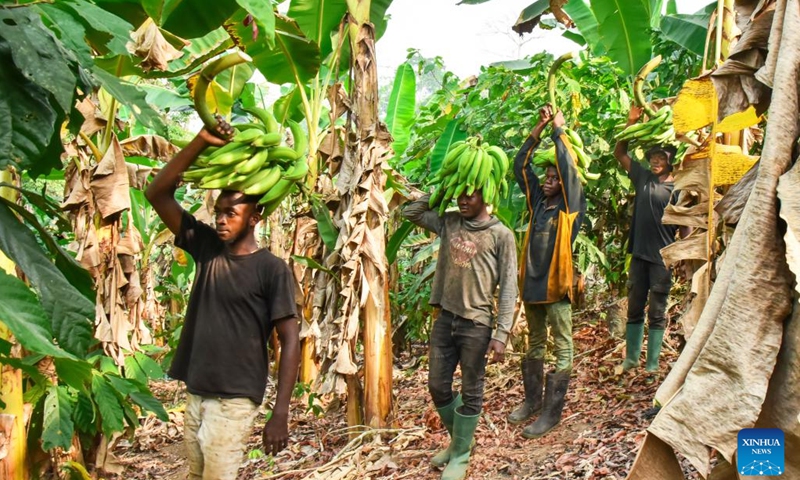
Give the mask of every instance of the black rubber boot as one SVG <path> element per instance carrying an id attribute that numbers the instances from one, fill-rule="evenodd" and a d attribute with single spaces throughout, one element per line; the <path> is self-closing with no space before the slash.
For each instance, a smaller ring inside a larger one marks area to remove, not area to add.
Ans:
<path id="1" fill-rule="evenodd" d="M 530 359 L 524 358 L 521 365 L 524 388 L 525 398 L 522 404 L 513 411 L 507 418 L 508 422 L 512 424 L 522 424 L 542 410 L 544 363 L 544 359 Z"/>
<path id="2" fill-rule="evenodd" d="M 560 423 L 562 413 L 565 402 L 565 397 L 570 379 L 570 372 L 551 372 L 546 374 L 546 383 L 543 412 L 535 422 L 523 429 L 522 436 L 530 439 L 542 437 Z"/>

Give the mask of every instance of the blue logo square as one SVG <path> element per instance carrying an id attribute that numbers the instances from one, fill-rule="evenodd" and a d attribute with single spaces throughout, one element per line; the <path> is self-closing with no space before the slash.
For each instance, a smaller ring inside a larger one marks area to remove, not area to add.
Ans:
<path id="1" fill-rule="evenodd" d="M 753 428 L 740 430 L 738 434 L 737 469 L 740 475 L 753 476 L 774 476 L 783 475 L 785 468 L 784 432 L 779 429 L 766 429 Z"/>

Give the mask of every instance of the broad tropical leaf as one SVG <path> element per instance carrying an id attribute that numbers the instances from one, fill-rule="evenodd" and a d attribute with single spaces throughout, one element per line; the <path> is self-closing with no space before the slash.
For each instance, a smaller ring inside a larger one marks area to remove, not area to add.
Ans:
<path id="1" fill-rule="evenodd" d="M 642 0 L 646 10 L 650 19 L 650 27 L 657 30 L 661 22 L 663 7 L 663 0 Z"/>
<path id="2" fill-rule="evenodd" d="M 408 220 L 404 220 L 400 227 L 397 229 L 387 243 L 386 254 L 388 263 L 391 264 L 395 262 L 398 252 L 403 243 L 410 233 L 414 229 L 415 225 Z"/>
<path id="3" fill-rule="evenodd" d="M 74 408 L 72 417 L 76 427 L 79 431 L 87 433 L 96 433 L 96 422 L 97 418 L 95 406 L 88 394 L 79 391 L 77 397 L 75 408 Z"/>
<path id="4" fill-rule="evenodd" d="M 140 122 L 160 135 L 166 135 L 166 125 L 161 117 L 147 102 L 146 97 L 146 93 L 137 86 L 126 81 L 122 80 L 100 68 L 96 68 L 92 71 L 98 78 L 103 87 L 119 102 L 129 107 L 135 116 Z"/>
<path id="5" fill-rule="evenodd" d="M 668 15 L 663 18 L 661 24 L 661 31 L 666 38 L 687 50 L 701 57 L 704 53 L 707 33 L 711 14 L 702 12 L 692 14 L 680 14 Z"/>
<path id="6" fill-rule="evenodd" d="M 596 55 L 605 55 L 606 49 L 601 41 L 598 29 L 598 23 L 594 13 L 585 0 L 572 0 L 563 6 L 564 11 L 568 14 L 575 24 L 584 40 L 584 44 L 588 44 L 592 52 Z"/>
<path id="7" fill-rule="evenodd" d="M 386 125 L 393 138 L 392 148 L 396 157 L 401 157 L 408 145 L 412 125 L 415 117 L 416 99 L 416 76 L 413 68 L 409 63 L 405 62 L 397 68 L 393 87 L 387 107 Z"/>
<path id="8" fill-rule="evenodd" d="M 537 0 L 526 8 L 521 12 L 512 29 L 519 34 L 531 32 L 536 26 L 538 24 L 543 13 L 550 8 L 550 0 Z"/>
<path id="9" fill-rule="evenodd" d="M 0 318 L 11 331 L 22 346 L 31 351 L 56 357 L 74 358 L 72 355 L 55 345 L 53 341 L 53 336 L 47 315 L 33 292 L 18 278 L 11 276 L 0 270 L 0 289 L 3 293 L 3 300 L 0 304 Z"/>
<path id="10" fill-rule="evenodd" d="M 439 139 L 437 141 L 431 153 L 430 160 L 430 171 L 431 175 L 436 174 L 440 169 L 445 156 L 451 145 L 456 142 L 467 139 L 467 132 L 461 129 L 461 121 L 454 119 L 448 123 Z"/>
<path id="11" fill-rule="evenodd" d="M 95 305 L 81 294 L 53 264 L 38 245 L 36 237 L 11 212 L 4 202 L 0 204 L 0 249 L 24 271 L 39 294 L 40 300 L 46 314 L 41 317 L 51 320 L 51 328 L 47 331 L 53 333 L 60 347 L 73 354 L 84 357 L 92 341 L 92 328 L 95 311 Z M 66 356 L 53 346 L 54 350 L 39 352 L 60 356 Z M 23 304 L 30 303 L 30 296 L 24 298 Z M 51 343 L 52 335 L 46 340 Z M 40 349 L 45 347 L 37 344 Z"/>
<path id="12" fill-rule="evenodd" d="M 10 208 L 29 225 L 37 230 L 41 240 L 54 260 L 55 265 L 66 278 L 70 284 L 83 294 L 84 297 L 93 302 L 96 296 L 93 281 L 89 272 L 81 265 L 76 261 L 74 257 L 64 250 L 52 236 L 48 230 L 42 225 L 34 215 L 24 208 L 16 204 L 8 202 L 7 200 L 0 198 L 0 203 L 3 203 Z"/>
<path id="13" fill-rule="evenodd" d="M 138 391 L 137 392 L 133 392 L 129 395 L 130 399 L 144 410 L 154 413 L 161 421 L 169 421 L 169 417 L 161 402 L 152 396 L 149 392 Z"/>
<path id="14" fill-rule="evenodd" d="M 598 30 L 601 41 L 607 51 L 608 56 L 619 65 L 624 72 L 631 75 L 635 74 L 652 56 L 652 47 L 649 34 L 650 28 L 650 18 L 644 4 L 640 1 L 606 0 L 593 0 L 591 6 L 598 23 Z"/>
<path id="15" fill-rule="evenodd" d="M 326 59 L 333 49 L 331 39 L 333 34 L 337 29 L 347 11 L 347 5 L 345 0 L 292 0 L 287 16 L 296 20 L 300 28 L 308 38 L 319 46 L 321 59 Z"/>
<path id="16" fill-rule="evenodd" d="M 280 15 L 276 15 L 275 44 L 274 48 L 270 48 L 265 42 L 259 40 L 253 41 L 250 28 L 242 25 L 245 12 L 238 12 L 224 27 L 234 39 L 253 59 L 253 63 L 267 80 L 273 83 L 280 84 L 289 83 L 304 84 L 315 76 L 320 66 L 320 60 L 319 47 L 304 35 L 294 20 Z"/>
<path id="17" fill-rule="evenodd" d="M 56 358 L 54 361 L 59 380 L 68 385 L 77 391 L 86 391 L 86 387 L 90 385 L 92 374 L 92 365 L 88 362 L 84 360 L 80 360 Z"/>
<path id="18" fill-rule="evenodd" d="M 218 28 L 235 13 L 240 9 L 236 0 L 216 0 L 212 2 L 205 0 L 162 0 L 162 27 L 179 37 L 188 38 L 201 37 Z"/>
<path id="19" fill-rule="evenodd" d="M 92 52 L 90 46 L 86 43 L 84 26 L 71 13 L 51 4 L 39 4 L 35 7 L 39 12 L 47 21 L 48 26 L 58 34 L 60 40 L 66 48 L 75 53 L 80 63 L 87 69 L 92 63 Z"/>
<path id="20" fill-rule="evenodd" d="M 42 436 L 42 447 L 45 451 L 56 447 L 67 448 L 71 445 L 74 431 L 74 425 L 71 417 L 71 413 L 73 408 L 73 400 L 68 391 L 66 386 L 50 386 L 48 390 L 44 406 L 44 416 Z"/>
<path id="21" fill-rule="evenodd" d="M 123 428 L 123 422 L 124 412 L 116 393 L 104 376 L 95 371 L 92 380 L 92 394 L 101 416 L 103 433 L 110 437 L 113 432 L 121 431 Z"/>
<path id="22" fill-rule="evenodd" d="M 273 107 L 273 112 L 277 120 L 280 124 L 285 125 L 287 120 L 293 120 L 300 123 L 305 117 L 302 105 L 302 97 L 298 86 L 293 86 L 287 93 L 274 102 Z"/>
<path id="23" fill-rule="evenodd" d="M 259 26 L 258 34 L 260 38 L 262 34 L 270 47 L 273 48 L 275 39 L 275 12 L 271 1 L 255 0 L 237 0 L 237 3 L 255 19 Z"/>
<path id="24" fill-rule="evenodd" d="M 309 257 L 304 256 L 292 255 L 291 257 L 294 262 L 307 267 L 308 268 L 319 270 L 325 272 L 333 277 L 336 275 L 329 269 L 323 266 L 313 259 Z"/>
<path id="25" fill-rule="evenodd" d="M 317 227 L 322 239 L 329 251 L 334 251 L 337 243 L 339 232 L 333 223 L 330 212 L 323 202 L 317 198 L 312 197 L 311 202 L 312 212 L 317 222 Z"/>
<path id="26" fill-rule="evenodd" d="M 54 2 L 54 6 L 70 14 L 86 28 L 86 37 L 90 44 L 101 54 L 110 53 L 116 55 L 128 56 L 127 44 L 131 39 L 132 25 L 118 16 L 90 2 L 83 0 L 65 0 Z"/>

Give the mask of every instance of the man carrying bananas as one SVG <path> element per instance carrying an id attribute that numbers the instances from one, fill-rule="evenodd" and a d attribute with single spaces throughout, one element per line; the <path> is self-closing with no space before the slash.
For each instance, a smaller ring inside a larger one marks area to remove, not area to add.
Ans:
<path id="1" fill-rule="evenodd" d="M 176 235 L 175 244 L 189 253 L 195 261 L 197 272 L 190 296 L 184 325 L 169 375 L 185 382 L 187 391 L 184 433 L 189 462 L 189 478 L 195 480 L 235 480 L 255 418 L 263 400 L 268 374 L 268 341 L 273 327 L 277 332 L 281 348 L 276 400 L 272 414 L 263 431 L 263 443 L 267 453 L 278 454 L 288 443 L 288 409 L 299 365 L 299 328 L 295 303 L 293 275 L 284 261 L 256 244 L 254 230 L 261 217 L 258 196 L 249 196 L 237 191 L 223 190 L 214 205 L 215 227 L 204 224 L 181 207 L 174 195 L 181 175 L 208 146 L 223 146 L 234 130 L 221 120 L 217 136 L 205 128 L 158 173 L 146 190 L 146 196 L 166 226 Z"/>
<path id="2" fill-rule="evenodd" d="M 488 212 L 482 189 L 476 189 L 470 195 L 465 191 L 457 197 L 459 212 L 445 212 L 441 217 L 437 211 L 439 204 L 429 205 L 430 195 L 423 196 L 406 207 L 403 215 L 410 221 L 440 236 L 441 244 L 431 292 L 430 304 L 442 308 L 433 325 L 430 341 L 428 388 L 435 406 L 451 437 L 449 446 L 432 457 L 431 462 L 437 469 L 447 465 L 442 474 L 442 480 L 457 480 L 465 478 L 474 441 L 474 434 L 482 410 L 485 368 L 488 356 L 491 363 L 504 361 L 505 346 L 512 324 L 517 291 L 517 260 L 513 232 Z M 460 363 L 462 377 L 460 394 L 452 390 L 454 372 Z M 499 299 L 495 307 L 495 291 Z M 498 314 L 493 322 L 494 310 Z"/>
<path id="3" fill-rule="evenodd" d="M 573 279 L 572 248 L 586 209 L 586 199 L 578 176 L 575 158 L 570 141 L 564 130 L 565 122 L 561 111 L 554 112 L 549 104 L 540 110 L 540 118 L 514 160 L 514 171 L 517 182 L 526 196 L 531 218 L 522 265 L 522 292 L 529 332 L 528 347 L 521 364 L 525 398 L 523 403 L 509 415 L 508 419 L 511 424 L 522 424 L 541 411 L 537 420 L 523 429 L 522 435 L 526 438 L 542 437 L 560 422 L 573 363 L 573 352 L 571 306 Z M 546 168 L 544 184 L 540 184 L 532 165 L 532 155 L 540 144 L 542 131 L 551 120 L 553 124 L 552 138 L 556 149 L 555 163 Z M 543 383 L 548 323 L 554 339 L 556 363 L 554 371 L 546 373 L 546 387 Z"/>
<path id="4" fill-rule="evenodd" d="M 671 202 L 674 187 L 671 162 L 676 152 L 675 147 L 658 145 L 649 149 L 646 154 L 650 169 L 646 169 L 628 155 L 628 140 L 616 143 L 614 154 L 631 179 L 636 192 L 628 250 L 632 257 L 629 269 L 628 290 L 628 305 L 626 331 L 626 357 L 622 365 L 623 372 L 638 366 L 644 333 L 644 309 L 649 297 L 648 318 L 649 334 L 645 372 L 654 373 L 658 371 L 658 361 L 666 325 L 666 305 L 672 282 L 670 270 L 664 264 L 660 250 L 675 241 L 677 227 L 663 224 L 661 220 L 666 206 Z M 632 125 L 641 117 L 642 109 L 633 105 L 630 111 L 627 124 Z"/>

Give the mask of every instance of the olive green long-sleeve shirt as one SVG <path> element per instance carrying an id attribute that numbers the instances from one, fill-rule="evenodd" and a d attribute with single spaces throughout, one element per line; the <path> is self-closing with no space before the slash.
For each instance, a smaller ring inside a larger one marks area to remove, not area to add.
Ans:
<path id="1" fill-rule="evenodd" d="M 417 225 L 434 232 L 440 236 L 441 244 L 431 292 L 430 304 L 447 310 L 459 316 L 493 328 L 493 339 L 506 343 L 513 323 L 514 308 L 517 295 L 517 262 L 516 249 L 513 233 L 495 217 L 483 222 L 463 219 L 459 213 L 450 212 L 441 217 L 428 207 L 429 196 L 427 195 L 408 205 L 403 212 L 406 218 Z M 495 306 L 495 293 L 499 288 L 498 299 Z"/>

